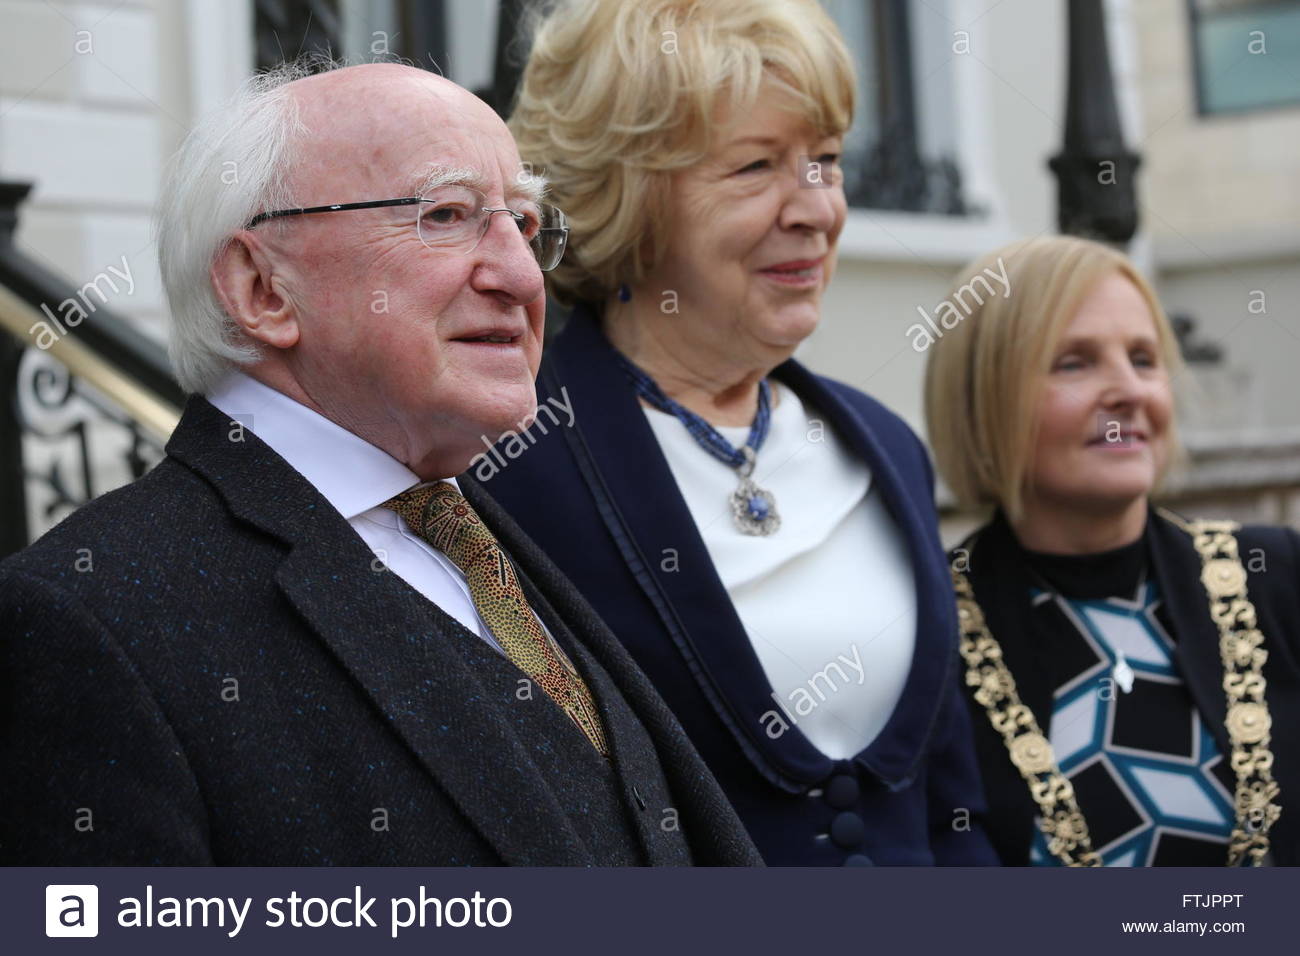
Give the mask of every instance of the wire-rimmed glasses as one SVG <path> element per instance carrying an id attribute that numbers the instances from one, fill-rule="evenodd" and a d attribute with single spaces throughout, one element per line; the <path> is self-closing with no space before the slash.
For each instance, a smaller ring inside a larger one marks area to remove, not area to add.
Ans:
<path id="1" fill-rule="evenodd" d="M 566 217 L 560 209 L 548 203 L 525 199 L 512 201 L 510 206 L 489 207 L 485 195 L 471 187 L 458 184 L 446 184 L 429 190 L 420 196 L 279 210 L 260 213 L 247 223 L 246 228 L 251 228 L 266 220 L 292 216 L 340 211 L 412 205 L 417 207 L 414 226 L 420 239 L 427 247 L 462 254 L 473 252 L 486 232 L 493 214 L 506 213 L 512 218 L 527 241 L 541 271 L 550 271 L 558 265 L 566 247 L 569 229 Z"/>

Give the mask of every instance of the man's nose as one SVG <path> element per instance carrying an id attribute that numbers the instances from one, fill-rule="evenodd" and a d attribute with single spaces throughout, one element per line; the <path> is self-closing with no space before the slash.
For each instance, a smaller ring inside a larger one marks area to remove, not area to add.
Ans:
<path id="1" fill-rule="evenodd" d="M 533 301 L 543 294 L 544 286 L 540 267 L 529 243 L 520 231 L 514 218 L 505 211 L 489 213 L 485 231 L 473 253 L 479 260 L 472 279 L 472 286 L 479 291 L 498 294 L 512 305 L 523 305 Z"/>

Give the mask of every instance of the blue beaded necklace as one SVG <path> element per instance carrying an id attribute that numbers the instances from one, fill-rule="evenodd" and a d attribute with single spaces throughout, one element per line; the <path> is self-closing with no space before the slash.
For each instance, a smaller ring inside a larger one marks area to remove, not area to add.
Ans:
<path id="1" fill-rule="evenodd" d="M 759 487 L 751 478 L 757 455 L 769 432 L 771 417 L 771 389 L 766 379 L 760 380 L 757 412 L 745 444 L 738 450 L 711 425 L 701 417 L 667 396 L 650 376 L 620 353 L 615 354 L 633 384 L 638 395 L 656 409 L 672 415 L 683 423 L 694 440 L 709 454 L 738 471 L 740 483 L 729 499 L 734 522 L 740 532 L 747 535 L 768 536 L 780 529 L 780 519 L 773 493 Z"/>

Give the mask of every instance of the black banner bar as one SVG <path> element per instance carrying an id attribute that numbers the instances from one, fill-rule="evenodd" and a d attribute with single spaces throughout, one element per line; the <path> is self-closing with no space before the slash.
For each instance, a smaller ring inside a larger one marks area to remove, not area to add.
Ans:
<path id="1" fill-rule="evenodd" d="M 1289 952 L 1295 947 L 1297 870 L 1142 869 L 1119 871 L 1042 869 L 644 870 L 309 868 L 0 868 L 2 949 L 9 953 L 282 953 L 286 946 L 322 954 L 365 951 L 486 953 L 557 952 L 638 954 L 717 953 L 861 953 L 906 947 L 908 952 L 1004 952 L 1177 953 L 1222 951 Z"/>

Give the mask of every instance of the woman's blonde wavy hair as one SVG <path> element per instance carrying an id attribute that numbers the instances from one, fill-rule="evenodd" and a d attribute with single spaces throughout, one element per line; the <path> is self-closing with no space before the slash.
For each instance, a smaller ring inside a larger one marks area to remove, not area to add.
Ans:
<path id="1" fill-rule="evenodd" d="M 741 116 L 768 92 L 788 95 L 821 135 L 842 135 L 853 116 L 855 83 L 851 59 L 836 26 L 816 0 L 562 0 L 533 26 L 533 45 L 509 125 L 524 161 L 549 181 L 550 197 L 569 217 L 572 234 L 564 262 L 547 276 L 551 294 L 561 302 L 605 300 L 622 282 L 635 283 L 644 278 L 668 240 L 667 199 L 673 173 L 698 163 L 710 149 L 720 116 Z"/>

